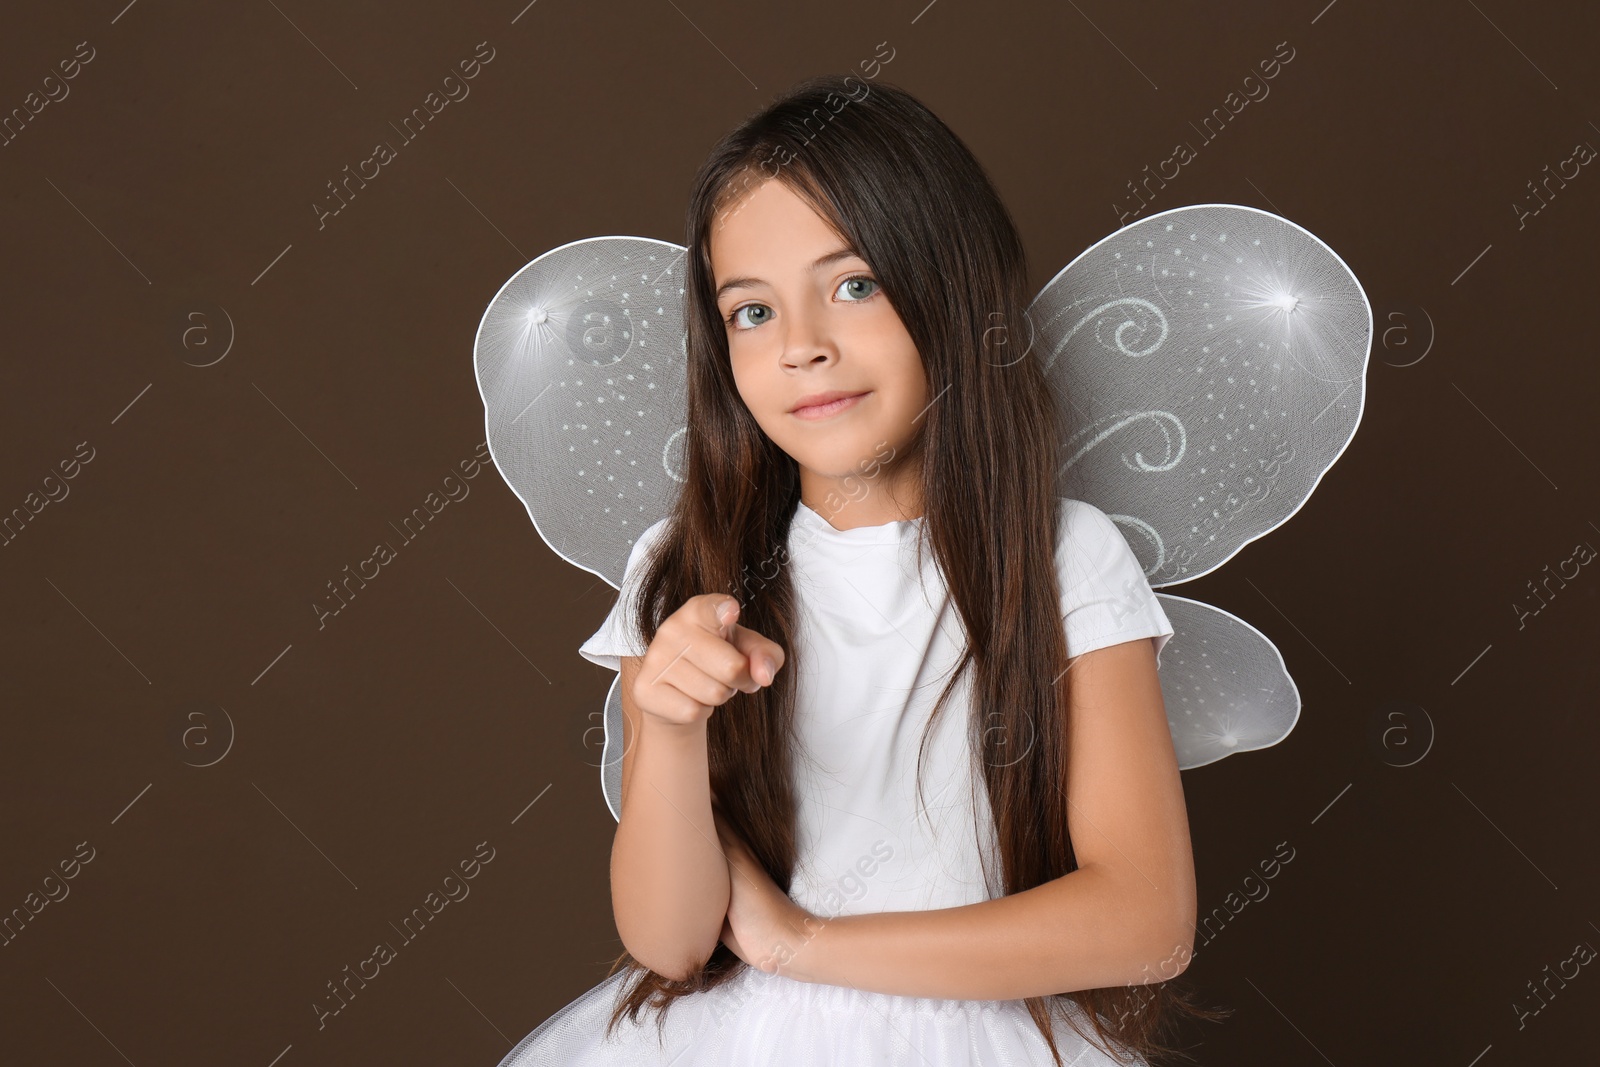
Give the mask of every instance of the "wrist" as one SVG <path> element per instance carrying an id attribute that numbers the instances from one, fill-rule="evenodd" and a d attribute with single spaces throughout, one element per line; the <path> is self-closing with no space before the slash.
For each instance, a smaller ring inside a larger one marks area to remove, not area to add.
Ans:
<path id="1" fill-rule="evenodd" d="M 641 715 L 641 733 L 656 737 L 670 739 L 679 744 L 705 743 L 707 735 L 707 720 L 700 720 L 689 723 L 683 723 L 656 716 L 645 710 Z"/>
<path id="2" fill-rule="evenodd" d="M 832 941 L 832 936 L 824 936 L 823 932 L 832 922 L 795 905 L 783 924 L 784 933 L 760 969 L 771 970 L 797 981 L 812 983 L 824 982 L 827 969 L 824 960 Z"/>

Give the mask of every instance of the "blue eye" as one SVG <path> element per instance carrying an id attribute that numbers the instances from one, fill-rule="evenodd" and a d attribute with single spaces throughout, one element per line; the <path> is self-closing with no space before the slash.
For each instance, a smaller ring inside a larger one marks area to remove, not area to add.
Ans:
<path id="1" fill-rule="evenodd" d="M 761 324 L 760 322 L 740 327 L 737 317 L 743 312 L 759 309 L 769 318 L 772 310 L 767 306 L 756 302 L 735 308 L 725 319 L 725 324 L 737 332 L 743 332 Z M 881 285 L 869 275 L 862 274 L 843 279 L 837 292 L 855 283 L 866 283 L 874 288 L 862 295 L 859 290 L 854 290 L 858 295 L 852 299 L 847 299 L 843 302 L 862 302 L 876 295 Z"/>
<path id="2" fill-rule="evenodd" d="M 765 305 L 757 304 L 748 304 L 737 308 L 726 317 L 725 322 L 731 327 L 738 330 L 737 317 L 743 312 L 758 309 L 762 309 L 770 311 Z M 746 326 L 745 329 L 753 328 L 753 326 Z"/>
<path id="3" fill-rule="evenodd" d="M 840 290 L 856 282 L 865 282 L 875 287 L 879 286 L 876 280 L 867 275 L 857 275 L 846 279 L 841 283 Z M 875 289 L 860 297 L 861 301 L 868 298 L 877 290 Z M 860 302 L 858 301 L 848 301 L 851 302 Z"/>

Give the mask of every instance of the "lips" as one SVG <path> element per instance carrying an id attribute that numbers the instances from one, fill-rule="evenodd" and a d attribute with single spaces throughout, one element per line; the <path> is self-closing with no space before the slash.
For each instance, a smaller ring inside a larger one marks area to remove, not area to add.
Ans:
<path id="1" fill-rule="evenodd" d="M 840 410 L 849 405 L 839 405 L 839 401 L 851 399 L 866 395 L 867 391 L 834 390 L 802 397 L 791 411 L 792 414 L 811 415 L 830 413 L 829 408 L 836 407 Z"/>

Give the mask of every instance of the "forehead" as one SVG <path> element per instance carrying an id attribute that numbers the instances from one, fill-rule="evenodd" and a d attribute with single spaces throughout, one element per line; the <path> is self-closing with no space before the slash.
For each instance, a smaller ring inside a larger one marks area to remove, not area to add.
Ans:
<path id="1" fill-rule="evenodd" d="M 733 275 L 753 275 L 768 279 L 801 270 L 821 254 L 847 243 L 806 200 L 780 180 L 768 177 L 743 187 L 737 182 L 711 222 L 709 247 L 716 286 Z"/>

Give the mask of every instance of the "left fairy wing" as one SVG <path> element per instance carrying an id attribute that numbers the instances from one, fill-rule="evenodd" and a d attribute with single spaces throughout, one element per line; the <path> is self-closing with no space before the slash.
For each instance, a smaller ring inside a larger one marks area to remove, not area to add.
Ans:
<path id="1" fill-rule="evenodd" d="M 1324 242 L 1285 218 L 1244 206 L 1209 204 L 1178 208 L 1143 218 L 1107 236 L 1079 255 L 1043 288 L 1030 307 L 1031 351 L 1042 359 L 1068 429 L 1058 494 L 1089 501 L 1134 528 L 1129 538 L 1156 588 L 1206 575 L 1297 511 L 1350 441 L 1360 420 L 1373 327 L 1370 305 L 1355 275 Z"/>
<path id="2" fill-rule="evenodd" d="M 1236 754 L 1273 746 L 1292 732 L 1301 711 L 1299 691 L 1275 645 L 1254 626 L 1224 610 L 1197 600 L 1161 593 L 1155 594 L 1175 633 L 1161 654 L 1160 675 L 1165 706 L 1179 767 L 1184 771 Z"/>
<path id="3" fill-rule="evenodd" d="M 1057 494 L 1094 503 L 1121 528 L 1152 589 L 1188 581 L 1214 570 L 1297 511 L 1351 440 L 1360 419 L 1373 328 L 1370 304 L 1354 274 L 1328 246 L 1300 226 L 1267 211 L 1235 205 L 1205 204 L 1153 214 L 1116 231 L 1080 254 L 1044 287 L 1029 309 L 1031 354 L 1043 359 L 1067 432 Z M 1291 732 L 1301 711 L 1298 690 L 1273 642 L 1245 620 L 1199 601 L 1157 593 L 1174 631 L 1159 669 L 1179 767 L 1186 769 L 1277 743 Z"/>

